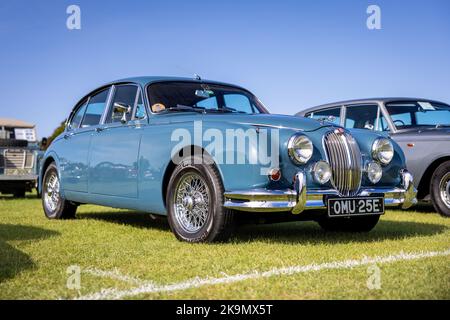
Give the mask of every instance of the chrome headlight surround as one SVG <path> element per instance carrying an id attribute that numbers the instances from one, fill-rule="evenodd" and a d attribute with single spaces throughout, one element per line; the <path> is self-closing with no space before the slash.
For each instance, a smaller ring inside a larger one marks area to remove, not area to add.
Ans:
<path id="1" fill-rule="evenodd" d="M 389 164 L 392 160 L 394 156 L 394 148 L 392 143 L 389 139 L 385 138 L 379 138 L 374 141 L 374 142 L 372 146 L 372 157 L 376 160 L 380 162 L 381 164 L 385 165 Z"/>
<path id="2" fill-rule="evenodd" d="M 313 154 L 313 145 L 310 139 L 304 135 L 299 133 L 296 133 L 289 139 L 287 147 L 288 147 L 288 153 L 293 162 L 299 164 L 306 164 L 311 158 Z"/>

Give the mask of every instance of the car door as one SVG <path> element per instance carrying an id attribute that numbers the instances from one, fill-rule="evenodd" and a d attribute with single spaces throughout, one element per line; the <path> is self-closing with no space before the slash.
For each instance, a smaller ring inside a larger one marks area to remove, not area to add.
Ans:
<path id="1" fill-rule="evenodd" d="M 100 111 L 92 107 L 92 103 L 99 99 L 106 98 L 109 92 L 109 87 L 85 99 L 74 108 L 73 116 L 69 119 L 66 130 L 63 136 L 63 141 L 59 145 L 58 153 L 60 160 L 60 172 L 62 185 L 66 191 L 71 191 L 88 193 L 88 163 L 89 149 L 94 128 L 95 118 L 99 123 L 101 115 Z M 86 112 L 89 107 L 89 112 Z"/>
<path id="2" fill-rule="evenodd" d="M 135 122 L 131 115 L 136 107 L 138 98 L 139 86 L 132 84 L 114 85 L 112 89 L 111 101 L 103 124 L 96 131 L 93 135 L 90 149 L 89 172 L 89 193 L 110 196 L 130 198 L 137 198 L 138 194 L 138 163 L 139 147 L 141 136 L 140 126 L 136 126 Z M 124 108 L 128 109 L 127 112 L 122 112 Z"/>

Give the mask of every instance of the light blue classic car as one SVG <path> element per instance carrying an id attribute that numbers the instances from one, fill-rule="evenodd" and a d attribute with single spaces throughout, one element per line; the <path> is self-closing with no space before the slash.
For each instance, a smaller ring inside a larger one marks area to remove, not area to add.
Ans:
<path id="1" fill-rule="evenodd" d="M 411 174 L 406 169 L 404 156 L 398 145 L 387 136 L 364 130 L 347 130 L 328 122 L 282 115 L 271 115 L 259 100 L 247 90 L 234 85 L 205 80 L 167 77 L 141 77 L 121 80 L 104 85 L 85 96 L 76 105 L 68 118 L 65 131 L 50 145 L 44 157 L 39 179 L 43 206 L 46 216 L 51 219 L 73 218 L 79 205 L 89 203 L 113 207 L 131 209 L 167 216 L 171 228 L 178 239 L 191 242 L 207 242 L 228 240 L 236 221 L 243 217 L 263 219 L 267 221 L 316 220 L 324 229 L 355 232 L 369 231 L 375 226 L 387 207 L 410 208 L 417 200 Z"/>

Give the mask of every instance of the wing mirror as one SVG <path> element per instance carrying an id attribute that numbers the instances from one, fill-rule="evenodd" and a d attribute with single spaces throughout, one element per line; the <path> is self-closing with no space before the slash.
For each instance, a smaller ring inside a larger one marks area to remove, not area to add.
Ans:
<path id="1" fill-rule="evenodd" d="M 127 114 L 131 113 L 131 107 L 128 105 L 123 103 L 117 102 L 115 102 L 113 108 L 113 112 L 116 113 L 122 114 L 121 123 L 126 123 L 127 121 Z"/>

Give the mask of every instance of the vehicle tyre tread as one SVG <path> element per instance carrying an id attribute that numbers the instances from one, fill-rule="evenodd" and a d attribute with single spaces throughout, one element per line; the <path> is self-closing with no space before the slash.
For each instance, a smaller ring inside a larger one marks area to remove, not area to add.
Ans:
<path id="1" fill-rule="evenodd" d="M 183 159 L 173 172 L 166 191 L 166 202 L 168 210 L 168 220 L 172 231 L 179 240 L 189 242 L 223 242 L 228 241 L 232 234 L 234 229 L 234 211 L 223 207 L 224 197 L 224 187 L 219 173 L 215 165 L 216 164 L 210 163 L 195 164 L 193 158 Z M 215 205 L 214 210 L 215 215 L 213 216 L 210 230 L 208 228 L 197 235 L 189 236 L 184 235 L 179 230 L 177 223 L 173 217 L 172 206 L 173 204 L 171 199 L 175 188 L 175 183 L 178 175 L 184 170 L 192 170 L 202 171 L 210 187 L 210 191 Z M 187 160 L 189 164 L 186 165 Z"/>
<path id="2" fill-rule="evenodd" d="M 43 182 L 41 195 L 42 203 L 46 217 L 50 219 L 57 219 L 61 220 L 70 219 L 74 219 L 76 215 L 77 205 L 65 199 L 60 195 L 60 203 L 58 207 L 54 213 L 49 212 L 46 207 L 44 198 L 45 190 L 44 191 L 46 178 L 50 171 L 54 171 L 58 172 L 56 164 L 53 161 L 47 168 L 43 177 Z"/>
<path id="3" fill-rule="evenodd" d="M 450 172 L 450 160 L 444 162 L 437 167 L 433 173 L 431 180 L 430 187 L 430 193 L 431 201 L 435 209 L 441 216 L 446 217 L 450 217 L 450 208 L 447 207 L 444 202 L 441 198 L 440 194 L 439 185 L 442 178 L 446 173 Z"/>

